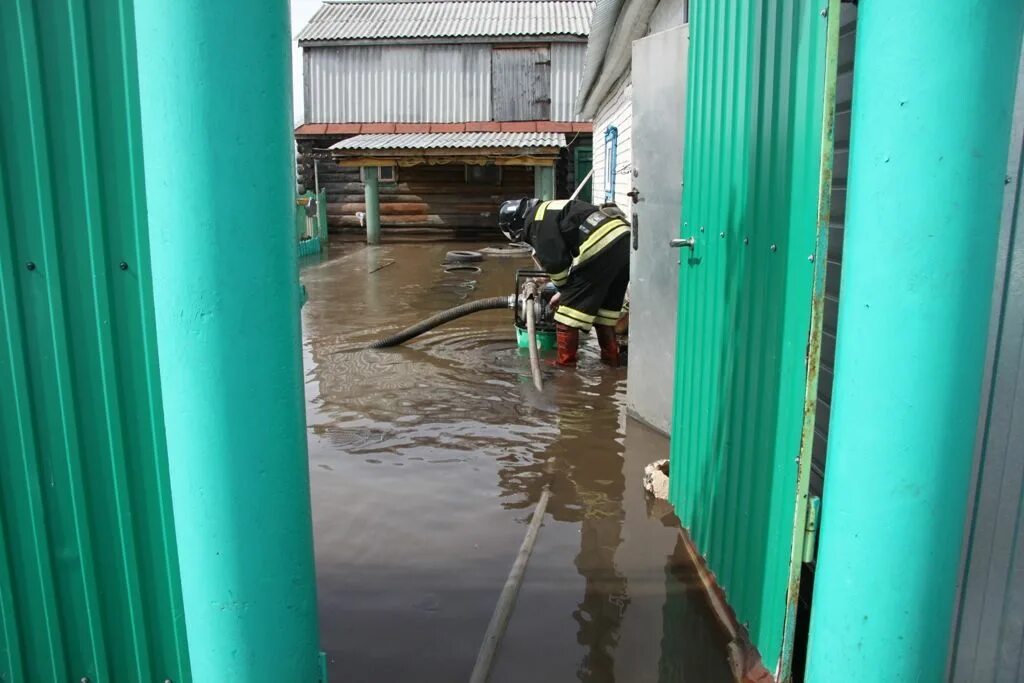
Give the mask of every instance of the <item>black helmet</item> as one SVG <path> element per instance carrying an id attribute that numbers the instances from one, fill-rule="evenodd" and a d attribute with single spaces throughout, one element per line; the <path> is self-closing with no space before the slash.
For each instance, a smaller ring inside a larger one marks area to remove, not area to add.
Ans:
<path id="1" fill-rule="evenodd" d="M 526 215 L 529 208 L 537 203 L 537 199 L 521 198 L 523 199 L 505 201 L 500 208 L 498 218 L 498 224 L 501 231 L 510 242 L 523 242 Z"/>

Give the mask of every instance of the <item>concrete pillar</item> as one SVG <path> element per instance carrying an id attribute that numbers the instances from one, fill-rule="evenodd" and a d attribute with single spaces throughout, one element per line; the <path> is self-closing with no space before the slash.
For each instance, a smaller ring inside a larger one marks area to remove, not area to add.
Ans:
<path id="1" fill-rule="evenodd" d="M 367 244 L 374 245 L 380 244 L 380 217 L 378 183 L 379 172 L 377 167 L 369 166 L 363 168 L 364 180 L 365 214 Z"/>
<path id="2" fill-rule="evenodd" d="M 137 0 L 135 10 L 144 166 L 161 382 L 173 506 L 191 670 L 195 681 L 308 682 L 318 681 L 317 619 L 300 342 L 298 277 L 294 220 L 289 8 L 287 0 L 269 0 L 240 7 L 234 0 Z"/>
<path id="3" fill-rule="evenodd" d="M 977 419 L 1017 63 L 1024 20 L 1024 3 L 1001 1 L 867 0 L 859 4 L 851 158 L 835 381 L 820 544 L 812 609 L 807 681 L 940 681 L 945 676 Z"/>

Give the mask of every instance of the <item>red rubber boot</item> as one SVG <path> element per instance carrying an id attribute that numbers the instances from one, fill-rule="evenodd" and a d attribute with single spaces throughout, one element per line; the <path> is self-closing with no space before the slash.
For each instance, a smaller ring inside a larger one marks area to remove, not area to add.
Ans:
<path id="1" fill-rule="evenodd" d="M 561 366 L 572 367 L 576 367 L 580 333 L 579 329 L 568 326 L 561 323 L 556 323 L 557 349 L 557 364 Z"/>
<path id="2" fill-rule="evenodd" d="M 595 325 L 594 327 L 601 351 L 601 361 L 606 364 L 612 367 L 619 367 L 620 363 L 620 352 L 614 326 L 600 325 Z"/>

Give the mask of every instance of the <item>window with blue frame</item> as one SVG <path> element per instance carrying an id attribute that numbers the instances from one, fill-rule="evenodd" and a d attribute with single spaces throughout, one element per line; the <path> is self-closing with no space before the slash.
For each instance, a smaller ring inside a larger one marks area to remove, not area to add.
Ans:
<path id="1" fill-rule="evenodd" d="M 608 126 L 605 131 L 604 140 L 605 162 L 604 197 L 604 202 L 613 202 L 615 198 L 615 186 L 617 163 L 617 145 L 618 131 L 616 126 Z"/>

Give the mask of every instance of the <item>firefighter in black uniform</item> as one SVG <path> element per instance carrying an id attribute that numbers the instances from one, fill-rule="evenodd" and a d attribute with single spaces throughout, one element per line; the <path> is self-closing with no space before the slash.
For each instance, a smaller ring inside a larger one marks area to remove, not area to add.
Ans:
<path id="1" fill-rule="evenodd" d="M 578 200 L 541 201 L 536 199 L 522 199 L 503 202 L 499 212 L 499 226 L 510 242 L 527 242 L 534 249 L 534 257 L 559 289 L 558 309 L 555 314 L 557 337 L 558 361 L 559 365 L 576 366 L 580 332 L 595 329 L 601 350 L 601 360 L 612 367 L 620 365 L 620 355 L 614 327 L 620 318 L 629 279 L 629 225 L 621 211 L 613 204 L 598 206 Z"/>

